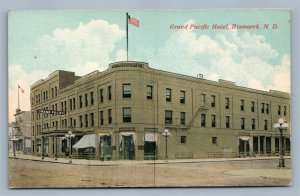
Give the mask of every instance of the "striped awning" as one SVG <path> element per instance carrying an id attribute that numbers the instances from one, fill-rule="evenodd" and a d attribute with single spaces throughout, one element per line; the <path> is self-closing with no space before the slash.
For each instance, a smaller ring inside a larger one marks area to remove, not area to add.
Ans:
<path id="1" fill-rule="evenodd" d="M 73 145 L 73 148 L 83 148 L 94 147 L 95 149 L 95 143 L 96 135 L 94 134 L 87 134 L 89 135 L 84 135 L 77 143 Z"/>

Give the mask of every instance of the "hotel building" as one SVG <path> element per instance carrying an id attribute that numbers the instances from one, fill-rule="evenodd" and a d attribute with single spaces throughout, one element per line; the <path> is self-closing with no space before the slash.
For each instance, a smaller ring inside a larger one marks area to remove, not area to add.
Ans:
<path id="1" fill-rule="evenodd" d="M 217 82 L 204 79 L 200 77 L 192 77 L 150 68 L 147 63 L 130 61 L 110 63 L 108 69 L 102 72 L 96 71 L 81 77 L 72 72 L 59 70 L 49 75 L 47 79 L 38 81 L 31 86 L 31 102 L 32 146 L 33 154 L 37 156 L 63 157 L 69 155 L 72 146 L 72 154 L 74 158 L 86 158 L 110 160 L 133 160 L 156 159 L 173 159 L 259 156 L 273 156 L 279 154 L 280 135 L 278 130 L 272 127 L 281 117 L 290 125 L 290 94 L 271 90 L 269 92 L 238 86 L 233 82 L 222 80 Z M 291 133 L 289 128 L 283 135 L 284 152 L 290 153 L 290 143 Z M 69 130 L 75 135 L 70 145 L 65 137 Z M 162 133 L 167 129 L 170 134 L 166 139 Z M 51 113 L 40 113 L 43 109 Z M 62 113 L 54 113 L 58 110 Z"/>

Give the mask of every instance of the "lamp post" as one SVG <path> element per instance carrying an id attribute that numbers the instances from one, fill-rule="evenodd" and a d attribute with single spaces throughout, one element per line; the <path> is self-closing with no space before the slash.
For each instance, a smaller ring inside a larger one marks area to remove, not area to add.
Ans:
<path id="1" fill-rule="evenodd" d="M 44 160 L 44 155 L 45 157 L 44 152 L 44 136 L 42 136 L 42 160 Z"/>
<path id="2" fill-rule="evenodd" d="M 73 137 L 75 137 L 75 136 L 72 132 L 71 130 L 69 131 L 68 132 L 65 136 L 67 138 L 69 145 L 70 149 L 69 154 L 69 163 L 72 163 L 72 143 L 71 142 Z"/>
<path id="3" fill-rule="evenodd" d="M 167 143 L 168 140 L 167 139 L 170 135 L 170 133 L 168 129 L 165 129 L 163 133 L 162 134 L 163 138 L 164 136 L 165 138 L 166 143 L 165 141 L 166 145 L 166 148 L 165 159 L 168 160 Z"/>
<path id="4" fill-rule="evenodd" d="M 283 136 L 283 131 L 286 130 L 287 130 L 288 124 L 284 122 L 284 121 L 281 117 L 278 121 L 278 123 L 274 124 L 274 127 L 275 129 L 278 128 L 280 132 L 280 139 L 279 144 L 280 148 L 280 152 L 279 167 L 285 167 L 285 162 L 283 152 L 283 140 L 282 142 Z"/>

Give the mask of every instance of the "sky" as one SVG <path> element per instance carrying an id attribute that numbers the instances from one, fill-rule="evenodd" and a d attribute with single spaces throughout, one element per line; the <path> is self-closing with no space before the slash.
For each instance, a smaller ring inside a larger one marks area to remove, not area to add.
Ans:
<path id="1" fill-rule="evenodd" d="M 266 91 L 275 90 L 290 92 L 291 87 L 290 70 L 291 63 L 290 56 L 290 11 L 285 9 L 216 9 L 214 10 L 128 10 L 129 15 L 140 21 L 140 26 L 136 27 L 129 24 L 129 60 L 147 62 L 153 68 L 196 77 L 198 73 L 203 74 L 205 79 L 216 81 L 222 79 L 234 81 L 237 85 Z M 75 71 L 76 75 L 82 76 L 96 70 L 102 71 L 108 68 L 109 63 L 126 60 L 126 10 L 88 10 L 82 11 L 14 11 L 9 13 L 8 20 L 8 56 L 9 80 L 8 84 L 9 108 L 9 122 L 14 121 L 14 113 L 17 106 L 18 84 L 25 92 L 20 94 L 20 109 L 25 110 L 30 110 L 30 85 L 39 80 L 47 78 L 49 74 L 57 70 Z M 258 25 L 260 29 L 233 29 L 234 24 L 239 25 Z M 213 25 L 228 26 L 224 29 L 212 29 Z M 173 26 L 187 26 L 187 29 L 170 28 Z M 199 26 L 198 30 L 189 28 L 193 25 Z M 264 28 L 264 24 L 269 24 L 269 28 Z"/>

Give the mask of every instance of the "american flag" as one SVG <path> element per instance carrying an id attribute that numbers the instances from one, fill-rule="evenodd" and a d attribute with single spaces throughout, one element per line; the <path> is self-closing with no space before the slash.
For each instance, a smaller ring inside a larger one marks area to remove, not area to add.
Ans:
<path id="1" fill-rule="evenodd" d="M 139 20 L 135 18 L 131 17 L 128 15 L 128 23 L 133 25 L 137 27 L 139 27 Z"/>
<path id="2" fill-rule="evenodd" d="M 18 87 L 21 91 L 21 93 L 24 93 L 24 89 L 22 89 L 18 84 Z"/>

